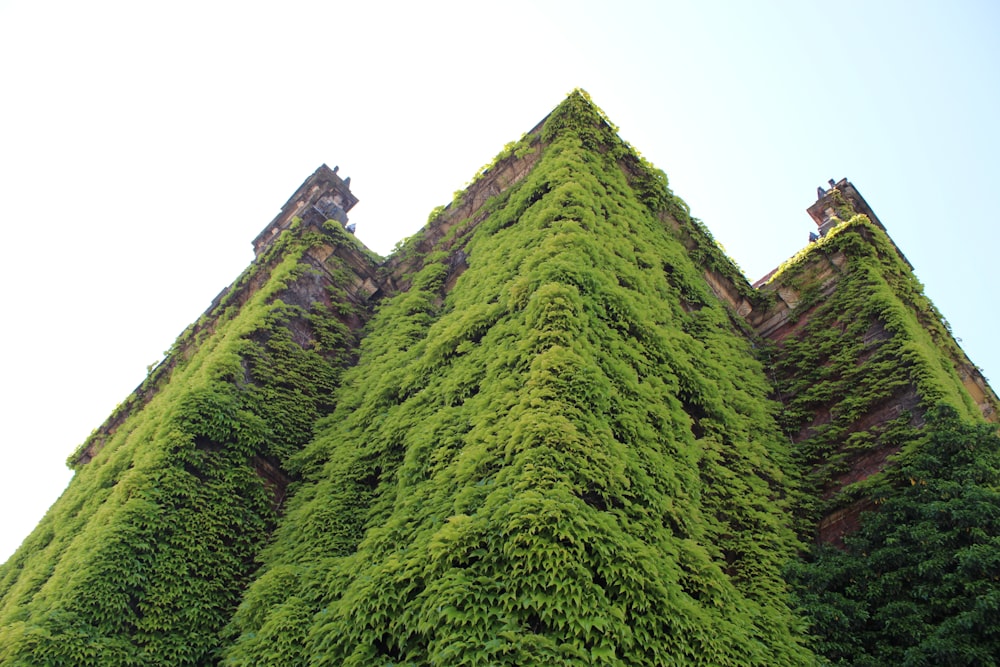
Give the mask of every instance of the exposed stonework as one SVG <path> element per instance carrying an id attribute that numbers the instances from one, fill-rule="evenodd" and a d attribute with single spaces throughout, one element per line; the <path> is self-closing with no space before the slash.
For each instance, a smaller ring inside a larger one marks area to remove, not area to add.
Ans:
<path id="1" fill-rule="evenodd" d="M 168 355 L 150 373 L 147 377 L 95 432 L 88 438 L 71 464 L 78 465 L 87 464 L 134 411 L 141 409 L 169 379 L 176 365 L 189 357 L 195 348 L 212 332 L 227 309 L 242 307 L 265 283 L 276 265 L 284 259 L 280 255 L 272 257 L 259 255 L 244 276 L 218 294 L 203 315 L 180 336 Z M 333 235 L 325 233 L 330 242 L 313 246 L 304 255 L 313 270 L 308 276 L 303 276 L 277 296 L 287 303 L 307 306 L 314 301 L 330 304 L 329 286 L 342 279 L 342 273 L 333 271 L 342 262 L 351 267 L 352 284 L 340 286 L 348 303 L 370 310 L 371 295 L 379 291 L 378 264 L 356 246 L 336 241 Z M 302 226 L 323 232 L 324 215 L 312 209 L 304 209 Z M 354 331 L 359 331 L 367 320 L 355 314 L 344 315 L 344 322 Z M 304 346 L 310 343 L 305 339 L 297 341 Z M 323 165 L 317 173 L 323 170 L 334 173 Z M 273 220 L 267 229 L 275 228 Z M 281 224 L 287 222 L 279 216 Z"/>
<path id="2" fill-rule="evenodd" d="M 836 291 L 849 263 L 849 258 L 842 252 L 829 252 L 821 248 L 799 265 L 796 280 L 786 280 L 778 268 L 753 285 L 758 289 L 773 294 L 773 305 L 765 311 L 751 312 L 747 319 L 760 336 L 778 345 L 807 326 L 822 303 Z M 827 501 L 850 485 L 864 480 L 886 468 L 900 446 L 879 442 L 875 446 L 858 451 L 847 451 L 842 447 L 832 454 L 839 462 L 823 488 L 815 490 Z M 924 399 L 915 384 L 910 384 L 868 407 L 842 434 L 843 439 L 854 433 L 869 431 L 879 432 L 888 425 L 909 415 L 909 426 L 917 427 L 923 424 Z M 819 189 L 819 198 L 807 211 L 819 228 L 820 235 L 813 235 L 812 240 L 825 235 L 839 222 L 856 214 L 863 214 L 880 228 L 885 229 L 865 200 L 851 183 L 843 179 L 828 190 Z M 979 371 L 956 344 L 946 346 L 956 373 L 986 419 L 996 422 L 998 399 Z M 872 508 L 871 501 L 859 500 L 829 510 L 819 521 L 816 534 L 818 541 L 841 545 L 843 535 L 857 528 L 860 513 Z M 834 395 L 827 404 L 817 408 L 811 421 L 792 437 L 793 442 L 800 443 L 812 437 L 833 420 L 832 410 L 843 397 Z M 881 321 L 871 321 L 863 341 L 867 350 L 857 362 L 862 364 L 890 334 Z M 799 290 L 798 285 L 810 285 L 808 299 Z M 893 245 L 900 259 L 909 265 L 902 253 Z M 789 397 L 777 396 L 784 401 Z"/>
<path id="3" fill-rule="evenodd" d="M 775 295 L 775 304 L 766 310 L 753 312 L 747 318 L 759 335 L 774 341 L 779 341 L 800 328 L 808 321 L 808 312 L 802 313 L 797 312 L 801 296 L 795 288 L 777 283 L 758 286 L 757 288 Z M 815 270 L 816 278 L 822 281 L 822 297 L 829 296 L 835 290 L 839 276 L 848 259 L 841 253 L 836 253 L 832 255 L 825 255 L 825 260 L 820 260 Z"/>
<path id="4" fill-rule="evenodd" d="M 324 163 L 309 177 L 303 183 L 282 207 L 280 212 L 262 231 L 253 241 L 255 254 L 259 256 L 278 236 L 280 232 L 288 228 L 294 219 L 301 219 L 314 212 L 320 214 L 324 220 L 332 219 L 346 226 L 348 221 L 346 213 L 359 201 L 349 190 L 350 178 L 343 180 L 337 174 L 339 167 L 331 169 Z"/>
<path id="5" fill-rule="evenodd" d="M 256 473 L 263 481 L 272 498 L 272 506 L 276 511 L 280 512 L 286 498 L 287 487 L 292 481 L 288 474 L 274 461 L 260 456 L 254 456 L 251 461 Z"/>
<path id="6" fill-rule="evenodd" d="M 396 254 L 388 258 L 384 265 L 382 288 L 393 291 L 404 290 L 408 285 L 407 274 L 422 265 L 422 255 L 438 245 L 441 240 L 450 234 L 453 240 L 445 247 L 455 255 L 446 284 L 448 290 L 467 265 L 468 258 L 464 250 L 464 237 L 489 215 L 483 207 L 490 199 L 501 194 L 528 174 L 540 156 L 541 148 L 535 145 L 535 149 L 521 157 L 511 155 L 481 173 L 475 181 L 466 188 L 460 201 L 452 202 L 437 214 L 419 234 L 412 252 Z"/>

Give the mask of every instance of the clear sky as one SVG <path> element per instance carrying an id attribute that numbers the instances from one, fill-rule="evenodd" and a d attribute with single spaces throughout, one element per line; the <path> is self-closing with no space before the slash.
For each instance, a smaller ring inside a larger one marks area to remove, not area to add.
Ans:
<path id="1" fill-rule="evenodd" d="M 907 257 L 974 362 L 1000 381 L 1000 355 L 993 339 L 1000 321 L 996 293 L 1000 278 L 994 197 L 1000 178 L 1000 4 L 990 1 L 700 1 L 308 2 L 192 2 L 0 0 L 0 277 L 4 290 L 0 351 L 0 507 L 0 561 L 11 553 L 63 489 L 70 475 L 63 461 L 143 379 L 147 369 L 252 259 L 251 241 L 304 179 L 320 164 L 338 165 L 361 201 L 351 213 L 359 237 L 381 255 L 416 230 L 508 142 L 520 138 L 577 86 L 587 90 L 633 146 L 668 175 L 672 186 L 753 280 L 804 246 L 813 224 L 804 210 L 827 179 L 847 177 L 858 187 Z"/>

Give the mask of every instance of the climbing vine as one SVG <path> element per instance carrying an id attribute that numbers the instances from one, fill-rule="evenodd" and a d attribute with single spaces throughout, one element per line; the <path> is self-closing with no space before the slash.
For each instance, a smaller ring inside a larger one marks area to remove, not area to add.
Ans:
<path id="1" fill-rule="evenodd" d="M 781 417 L 787 433 L 796 440 L 795 457 L 810 474 L 809 497 L 816 499 L 850 475 L 850 464 L 860 453 L 883 452 L 883 458 L 918 436 L 926 409 L 942 399 L 955 406 L 968 419 L 980 414 L 959 380 L 952 360 L 959 351 L 943 327 L 940 317 L 886 235 L 863 216 L 857 216 L 837 228 L 809 252 L 784 268 L 771 282 L 793 287 L 803 296 L 791 315 L 793 320 L 809 313 L 804 325 L 782 340 L 771 357 L 776 375 L 776 393 L 785 405 Z M 824 284 L 826 273 L 820 269 L 831 266 L 830 257 L 839 253 L 848 258 L 842 268 L 836 268 L 836 288 L 831 292 Z M 865 419 L 889 405 L 905 406 L 884 419 Z M 813 506 L 812 520 L 824 507 Z M 842 498 L 833 498 L 832 505 L 844 502 Z"/>
<path id="2" fill-rule="evenodd" d="M 374 268 L 379 260 L 338 225 L 292 225 L 177 341 L 135 394 L 70 458 L 78 473 L 64 495 L 0 573 L 0 665 L 121 665 L 622 664 L 644 665 L 953 664 L 987 664 L 996 653 L 1000 448 L 953 370 L 961 352 L 892 243 L 878 226 L 838 205 L 843 223 L 776 273 L 768 290 L 756 292 L 658 171 L 626 143 L 583 91 L 574 91 L 537 130 L 505 148 L 472 182 L 524 159 L 517 181 L 467 215 L 461 192 L 378 268 L 382 301 L 370 306 L 354 289 L 355 274 L 343 253 Z M 799 296 L 780 343 L 765 343 L 709 289 L 705 274 L 729 284 L 758 311 L 778 305 L 778 285 Z M 819 516 L 860 499 L 875 507 L 841 549 L 802 546 Z M 874 455 L 885 471 L 858 482 L 853 466 L 859 455 Z"/>
<path id="3" fill-rule="evenodd" d="M 993 427 L 982 424 L 979 410 L 963 387 L 954 367 L 963 356 L 940 317 L 887 235 L 862 215 L 840 223 L 823 239 L 792 260 L 772 278 L 772 284 L 793 288 L 801 297 L 790 318 L 804 322 L 771 350 L 786 431 L 796 442 L 794 457 L 807 473 L 801 526 L 810 534 L 820 518 L 848 506 L 861 507 L 860 529 L 843 537 L 843 546 L 816 546 L 787 570 L 801 609 L 810 624 L 816 650 L 835 664 L 858 665 L 992 664 L 998 652 L 996 600 L 1000 600 L 1000 571 L 990 552 L 998 547 L 1000 444 Z"/>
<path id="4" fill-rule="evenodd" d="M 450 292 L 444 289 L 451 269 L 444 252 L 429 251 L 406 292 L 383 302 L 362 343 L 359 364 L 346 374 L 335 411 L 295 463 L 304 479 L 231 626 L 224 664 L 366 665 L 371 664 L 801 664 L 810 661 L 786 600 L 780 570 L 797 546 L 782 518 L 792 500 L 785 449 L 778 438 L 763 371 L 686 252 L 634 190 L 611 149 L 619 140 L 584 99 L 572 95 L 549 120 L 539 163 L 527 177 L 504 195 L 466 241 L 468 267 Z"/>
<path id="5" fill-rule="evenodd" d="M 270 254 L 252 266 L 246 280 L 259 280 L 262 286 L 237 311 L 221 302 L 213 317 L 214 325 L 194 349 L 181 339 L 165 366 L 171 371 L 154 397 L 126 418 L 90 462 L 79 467 L 68 489 L 0 573 L 0 663 L 68 665 L 204 665 L 218 645 L 218 632 L 232 615 L 240 593 L 254 571 L 256 554 L 274 526 L 283 490 L 259 477 L 255 461 L 272 462 L 278 469 L 311 438 L 314 421 L 332 407 L 329 402 L 343 368 L 352 361 L 353 335 L 342 319 L 345 309 L 357 309 L 351 302 L 335 304 L 324 298 L 300 305 L 282 302 L 282 296 L 309 294 L 317 282 L 316 269 L 307 259 L 308 249 L 323 240 L 297 229 L 287 232 Z"/>

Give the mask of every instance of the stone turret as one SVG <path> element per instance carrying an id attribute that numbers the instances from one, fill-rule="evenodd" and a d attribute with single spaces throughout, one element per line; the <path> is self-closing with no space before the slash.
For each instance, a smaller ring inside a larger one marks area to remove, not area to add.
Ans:
<path id="1" fill-rule="evenodd" d="M 819 235 L 824 236 L 835 225 L 842 214 L 838 212 L 838 208 L 848 207 L 852 213 L 858 213 L 866 215 L 873 223 L 885 231 L 884 227 L 870 207 L 852 183 L 843 177 L 838 183 L 831 178 L 829 182 L 830 189 L 817 188 L 818 199 L 806 210 L 819 229 Z"/>
<path id="2" fill-rule="evenodd" d="M 303 183 L 282 207 L 280 212 L 253 241 L 255 255 L 260 255 L 284 229 L 288 228 L 294 218 L 313 217 L 324 220 L 336 220 L 347 228 L 348 222 L 347 213 L 359 201 L 350 190 L 350 178 L 342 179 L 337 175 L 338 167 L 330 168 L 324 163 L 309 177 Z"/>
<path id="3" fill-rule="evenodd" d="M 879 228 L 888 234 L 888 231 L 855 186 L 845 177 L 839 181 L 829 180 L 830 190 L 825 190 L 821 187 L 817 189 L 817 201 L 807 208 L 807 212 L 818 227 L 818 235 L 810 234 L 810 242 L 822 237 L 840 222 L 858 214 L 864 215 Z M 913 266 L 890 237 L 890 241 L 902 260 L 913 271 Z M 754 283 L 756 288 L 766 280 L 770 275 Z"/>

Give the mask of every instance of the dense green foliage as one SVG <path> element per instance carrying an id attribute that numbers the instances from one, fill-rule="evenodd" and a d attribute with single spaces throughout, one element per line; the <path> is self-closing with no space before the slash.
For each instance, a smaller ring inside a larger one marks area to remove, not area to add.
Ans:
<path id="1" fill-rule="evenodd" d="M 801 300 L 793 317 L 808 309 L 808 321 L 772 351 L 777 393 L 785 406 L 782 418 L 786 431 L 797 440 L 796 459 L 810 474 L 809 496 L 816 498 L 840 476 L 848 472 L 848 464 L 859 452 L 894 451 L 918 435 L 924 410 L 942 400 L 956 407 L 966 419 L 980 415 L 957 375 L 950 351 L 957 348 L 921 287 L 886 235 L 862 215 L 841 225 L 794 264 L 783 269 L 779 281 L 800 291 Z M 884 406 L 904 404 L 909 394 L 911 409 L 899 412 L 891 419 L 864 427 L 862 419 Z M 823 282 L 817 268 L 832 267 L 838 275 L 835 291 L 823 294 Z M 830 258 L 840 252 L 849 258 L 843 267 L 836 266 Z"/>
<path id="2" fill-rule="evenodd" d="M 960 353 L 937 312 L 886 235 L 862 215 L 846 222 L 784 269 L 776 280 L 797 289 L 801 296 L 795 316 L 808 311 L 808 321 L 773 351 L 785 426 L 798 441 L 794 455 L 807 473 L 806 497 L 813 501 L 800 508 L 810 532 L 820 516 L 854 501 L 877 508 L 862 514 L 860 530 L 845 537 L 846 547 L 815 546 L 806 561 L 788 570 L 815 639 L 814 649 L 838 665 L 994 665 L 1000 657 L 1000 498 L 1000 444 L 993 426 L 985 426 L 954 368 Z M 847 255 L 832 293 L 824 293 L 823 268 L 833 267 L 837 253 Z M 853 468 L 888 456 L 885 472 L 868 477 Z"/>
<path id="3" fill-rule="evenodd" d="M 705 275 L 763 311 L 775 297 L 757 293 L 657 171 L 619 138 L 605 115 L 579 90 L 556 109 L 539 130 L 510 145 L 474 177 L 487 202 L 460 193 L 378 268 L 383 290 L 402 290 L 382 299 L 359 341 L 351 329 L 370 315 L 344 291 L 356 277 L 331 247 L 373 264 L 378 260 L 334 223 L 321 229 L 294 225 L 182 336 L 145 383 L 72 458 L 77 476 L 32 535 L 0 570 L 0 665 L 661 665 L 994 664 L 1000 643 L 1000 439 L 985 425 L 954 369 L 961 352 L 887 235 L 862 216 L 853 217 L 784 267 L 774 280 L 799 295 L 790 319 L 807 318 L 776 345 L 763 343 L 709 288 Z M 810 535 L 820 517 L 859 500 L 875 506 L 843 548 L 804 548 L 795 534 Z M 486 180 L 512 164 L 519 180 L 502 191 Z M 868 479 L 854 468 L 862 458 L 893 465 Z M 261 473 L 277 470 L 293 481 L 288 488 Z"/>
<path id="4" fill-rule="evenodd" d="M 448 294 L 442 290 L 450 268 L 444 253 L 429 252 L 408 291 L 383 304 L 363 340 L 360 362 L 346 377 L 337 409 L 296 463 L 305 478 L 230 628 L 234 641 L 223 662 L 230 665 L 512 664 L 773 665 L 807 663 L 779 571 L 797 547 L 784 521 L 789 501 L 784 456 L 762 370 L 679 242 L 641 199 L 617 163 L 618 139 L 584 99 L 572 95 L 548 120 L 543 157 L 528 177 L 489 205 L 493 213 L 476 228 L 466 246 L 469 267 Z"/>
<path id="5" fill-rule="evenodd" d="M 305 305 L 284 304 L 280 298 L 292 287 L 316 281 L 315 269 L 302 258 L 310 244 L 321 241 L 293 229 L 259 262 L 244 277 L 263 284 L 240 308 L 220 304 L 213 325 L 192 348 L 182 339 L 169 363 L 171 375 L 154 397 L 119 426 L 91 463 L 80 467 L 68 488 L 20 549 L 0 570 L 0 663 L 7 665 L 204 665 L 217 644 L 218 631 L 231 616 L 254 567 L 254 557 L 274 524 L 277 501 L 253 469 L 254 456 L 281 464 L 311 437 L 313 423 L 324 412 L 354 345 L 351 334 L 325 300 Z"/>
<path id="6" fill-rule="evenodd" d="M 1000 441 L 994 427 L 961 420 L 952 408 L 941 406 L 929 415 L 926 432 L 882 478 L 873 493 L 880 499 L 878 511 L 867 514 L 860 530 L 846 538 L 846 549 L 818 548 L 811 560 L 791 569 L 792 580 L 797 583 L 802 606 L 812 620 L 812 631 L 817 635 L 816 648 L 836 664 L 878 666 L 995 665 L 1000 658 Z"/>

